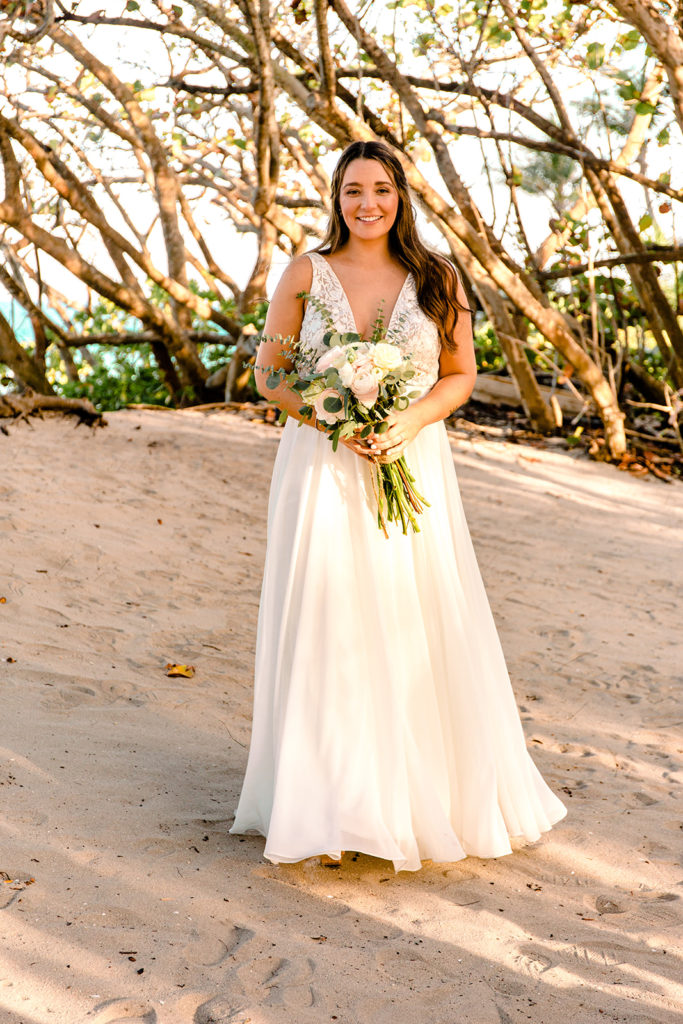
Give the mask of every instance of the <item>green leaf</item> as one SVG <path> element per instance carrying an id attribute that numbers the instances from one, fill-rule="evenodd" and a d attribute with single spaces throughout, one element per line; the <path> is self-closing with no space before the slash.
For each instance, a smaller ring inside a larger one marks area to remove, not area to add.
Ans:
<path id="1" fill-rule="evenodd" d="M 383 421 L 376 426 L 375 431 L 378 435 L 384 433 L 389 429 L 389 425 L 387 421 Z"/>
<path id="2" fill-rule="evenodd" d="M 649 214 L 644 214 L 639 221 L 639 230 L 644 231 L 651 226 L 653 222 L 653 217 Z"/>
<path id="3" fill-rule="evenodd" d="M 268 375 L 266 382 L 266 386 L 270 389 L 276 388 L 280 385 L 281 379 L 280 372 L 274 371 Z"/>
<path id="4" fill-rule="evenodd" d="M 641 39 L 640 33 L 637 29 L 633 29 L 625 34 L 620 36 L 618 40 L 624 50 L 632 50 L 638 45 Z"/>
<path id="5" fill-rule="evenodd" d="M 594 70 L 598 68 L 604 63 L 605 55 L 605 45 L 599 42 L 591 42 L 587 48 L 587 56 L 586 60 L 588 67 Z"/>
<path id="6" fill-rule="evenodd" d="M 511 167 L 511 184 L 518 186 L 522 185 L 523 179 L 522 172 L 520 168 L 513 164 Z"/>
<path id="7" fill-rule="evenodd" d="M 139 10 L 140 4 L 135 0 L 129 0 L 126 4 L 126 10 L 132 12 Z"/>
<path id="8" fill-rule="evenodd" d="M 361 430 L 360 435 L 361 438 L 365 438 L 369 436 L 373 429 L 373 424 L 368 424 Z"/>
<path id="9" fill-rule="evenodd" d="M 656 105 L 653 104 L 646 101 L 641 100 L 636 104 L 635 109 L 636 113 L 640 115 L 653 114 L 656 109 Z"/>
<path id="10" fill-rule="evenodd" d="M 283 425 L 287 420 L 289 415 L 287 411 L 283 409 L 280 413 L 277 422 L 279 425 Z"/>
<path id="11" fill-rule="evenodd" d="M 342 410 L 343 404 L 341 398 L 333 396 L 329 396 L 324 400 L 323 405 L 324 408 L 327 412 L 336 413 Z"/>

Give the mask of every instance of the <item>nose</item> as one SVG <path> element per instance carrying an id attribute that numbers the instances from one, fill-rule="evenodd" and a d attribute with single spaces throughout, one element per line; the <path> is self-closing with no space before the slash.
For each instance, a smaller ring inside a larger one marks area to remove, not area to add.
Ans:
<path id="1" fill-rule="evenodd" d="M 375 205 L 375 197 L 374 193 L 370 192 L 371 193 L 363 193 L 361 200 L 361 210 L 370 210 L 374 209 Z"/>

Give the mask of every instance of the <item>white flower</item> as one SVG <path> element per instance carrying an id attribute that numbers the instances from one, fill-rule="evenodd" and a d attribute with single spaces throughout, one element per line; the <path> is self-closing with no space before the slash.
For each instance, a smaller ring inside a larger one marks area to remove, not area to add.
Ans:
<path id="1" fill-rule="evenodd" d="M 322 355 L 318 360 L 315 367 L 316 372 L 321 373 L 332 367 L 339 369 L 345 364 L 347 360 L 346 353 L 343 347 L 339 346 L 334 346 Z"/>
<path id="2" fill-rule="evenodd" d="M 342 384 L 346 387 L 350 386 L 354 378 L 354 370 L 353 366 L 346 362 L 339 370 L 339 377 Z"/>
<path id="3" fill-rule="evenodd" d="M 378 342 L 374 347 L 372 353 L 372 357 L 374 365 L 384 371 L 392 371 L 398 368 L 404 360 L 400 351 L 396 346 L 383 342 Z"/>

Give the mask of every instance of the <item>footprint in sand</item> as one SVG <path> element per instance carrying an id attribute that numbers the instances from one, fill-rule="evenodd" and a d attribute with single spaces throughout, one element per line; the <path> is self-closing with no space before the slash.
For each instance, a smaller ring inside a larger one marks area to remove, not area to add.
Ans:
<path id="1" fill-rule="evenodd" d="M 209 967 L 221 965 L 228 957 L 242 959 L 241 952 L 253 939 L 255 934 L 252 930 L 225 921 L 219 934 L 203 934 L 195 933 L 192 939 L 183 950 L 183 955 L 190 964 Z"/>
<path id="2" fill-rule="evenodd" d="M 166 857 L 183 850 L 182 846 L 177 842 L 170 839 L 155 837 L 152 837 L 142 840 L 135 845 L 135 849 L 154 857 Z"/>
<path id="3" fill-rule="evenodd" d="M 203 1003 L 196 1009 L 192 1024 L 245 1024 L 263 1021 L 284 1022 L 283 1013 L 287 1010 L 295 1011 L 298 1024 L 308 1019 L 305 1014 L 315 1001 L 309 982 L 315 969 L 315 964 L 309 957 L 293 961 L 283 958 L 268 960 L 256 958 L 245 963 L 237 971 L 241 992 L 228 995 L 219 995 Z M 267 1008 L 273 1008 L 275 1016 L 271 1017 L 263 1016 Z"/>
<path id="4" fill-rule="evenodd" d="M 193 1024 L 237 1024 L 246 1023 L 249 1019 L 248 1013 L 242 1011 L 239 1005 L 239 1000 L 225 996 L 218 996 L 202 1004 L 196 1009 L 193 1019 Z"/>
<path id="5" fill-rule="evenodd" d="M 625 904 L 605 895 L 598 895 L 595 900 L 595 908 L 600 915 L 611 914 L 622 914 L 627 912 L 628 908 Z"/>
<path id="6" fill-rule="evenodd" d="M 255 942 L 255 932 L 226 920 L 224 930 L 212 935 L 198 935 L 183 949 L 183 955 L 189 964 L 208 968 L 221 966 L 220 976 L 229 986 L 229 993 L 216 995 L 196 1008 L 193 1020 L 195 1024 L 239 1024 L 243 1021 L 261 1019 L 263 1008 L 272 1008 L 280 1014 L 286 1010 L 297 1011 L 297 1023 L 304 1018 L 300 1016 L 316 1003 L 311 984 L 316 968 L 314 960 L 308 956 L 290 959 L 265 954 L 272 945 Z"/>
<path id="7" fill-rule="evenodd" d="M 532 978 L 537 978 L 554 966 L 553 962 L 548 956 L 532 947 L 520 947 L 519 953 L 514 956 L 514 961 L 518 969 L 522 971 Z"/>
<path id="8" fill-rule="evenodd" d="M 119 998 L 101 1003 L 88 1013 L 86 1020 L 95 1024 L 157 1024 L 157 1013 L 147 1002 L 138 1000 L 134 998 Z"/>
<path id="9" fill-rule="evenodd" d="M 211 967 L 220 965 L 227 957 L 229 953 L 227 944 L 217 937 L 204 937 L 196 936 L 182 951 L 183 955 L 191 965 Z"/>
<path id="10" fill-rule="evenodd" d="M 302 1010 L 312 1006 L 314 1002 L 314 996 L 310 983 L 316 968 L 315 962 L 310 958 L 303 957 L 292 960 L 285 958 L 257 961 L 243 965 L 237 972 L 238 977 L 253 1004 Z"/>
<path id="11" fill-rule="evenodd" d="M 111 704 L 119 701 L 141 706 L 148 702 L 148 698 L 140 688 L 131 683 L 112 681 L 105 681 L 101 682 L 92 680 L 89 685 L 69 683 L 65 685 L 61 685 L 57 682 L 53 690 L 41 700 L 41 706 L 47 710 L 58 712 L 65 712 L 84 704 L 96 705 L 101 704 Z"/>
<path id="12" fill-rule="evenodd" d="M 620 944 L 604 942 L 596 942 L 589 945 L 570 945 L 561 951 L 560 955 L 564 958 L 568 957 L 576 963 L 588 967 L 612 967 L 631 962 L 635 949 Z"/>

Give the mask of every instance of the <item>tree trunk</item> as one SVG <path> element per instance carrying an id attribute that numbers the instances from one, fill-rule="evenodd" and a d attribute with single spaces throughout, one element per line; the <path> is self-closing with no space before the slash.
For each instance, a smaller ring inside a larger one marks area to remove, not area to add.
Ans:
<path id="1" fill-rule="evenodd" d="M 18 341 L 5 317 L 0 312 L 0 363 L 4 363 L 24 386 L 29 387 L 43 395 L 52 395 L 54 392 L 45 375 L 44 370 L 40 368 Z"/>

